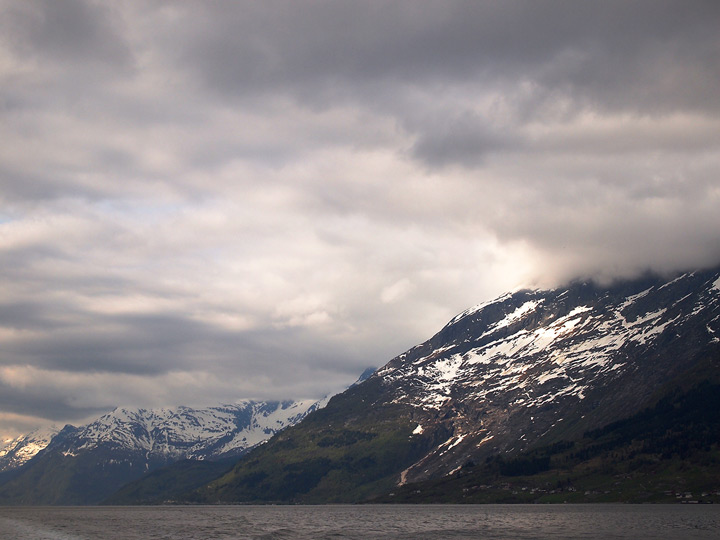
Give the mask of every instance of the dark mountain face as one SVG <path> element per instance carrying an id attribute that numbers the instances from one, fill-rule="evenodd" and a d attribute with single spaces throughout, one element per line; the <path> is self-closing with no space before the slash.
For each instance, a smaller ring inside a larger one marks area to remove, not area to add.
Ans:
<path id="1" fill-rule="evenodd" d="M 581 436 L 586 431 L 634 414 L 653 402 L 669 383 L 687 378 L 702 379 L 702 370 L 716 370 L 720 351 L 720 269 L 686 274 L 671 280 L 650 277 L 603 287 L 584 282 L 551 291 L 519 291 L 462 313 L 428 341 L 391 360 L 365 382 L 332 399 L 328 406 L 249 454 L 229 473 L 195 494 L 196 501 L 293 501 L 316 502 L 360 500 L 397 485 L 445 476 L 472 462 L 480 462 L 493 455 L 511 456 L 535 447 Z"/>
<path id="2" fill-rule="evenodd" d="M 395 488 L 372 502 L 397 503 L 572 503 L 592 502 L 669 503 L 720 503 L 720 363 L 715 364 L 715 375 L 696 384 L 693 376 L 670 390 L 652 406 L 636 414 L 598 429 L 585 432 L 581 437 L 534 448 L 509 457 L 496 455 L 482 462 L 469 464 L 453 474 Z"/>

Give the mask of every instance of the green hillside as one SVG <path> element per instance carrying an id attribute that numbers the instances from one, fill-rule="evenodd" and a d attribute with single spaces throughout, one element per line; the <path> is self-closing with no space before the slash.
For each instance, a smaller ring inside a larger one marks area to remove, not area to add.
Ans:
<path id="1" fill-rule="evenodd" d="M 126 485 L 117 492 L 103 502 L 103 504 L 116 505 L 157 504 L 172 502 L 184 496 L 188 493 L 204 485 L 228 471 L 234 462 L 225 460 L 220 462 L 191 460 L 183 460 L 151 472 L 139 479 Z"/>
<path id="2" fill-rule="evenodd" d="M 390 405 L 370 406 L 381 395 L 380 381 L 369 381 L 333 398 L 327 407 L 311 414 L 299 425 L 286 429 L 243 459 L 228 473 L 192 495 L 188 502 L 240 502 L 325 503 L 361 501 L 388 491 L 394 485 L 398 472 L 414 462 L 427 451 L 433 441 L 412 434 L 414 426 L 404 408 Z"/>

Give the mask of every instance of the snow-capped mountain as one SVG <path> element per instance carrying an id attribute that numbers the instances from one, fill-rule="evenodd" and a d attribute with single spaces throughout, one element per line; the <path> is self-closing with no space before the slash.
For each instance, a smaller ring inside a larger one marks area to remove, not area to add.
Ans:
<path id="1" fill-rule="evenodd" d="M 395 358 L 362 383 L 333 398 L 319 414 L 278 435 L 237 463 L 233 470 L 201 490 L 193 500 L 211 502 L 281 500 L 299 502 L 353 502 L 397 485 L 446 476 L 466 465 L 483 462 L 491 456 L 510 457 L 529 449 L 579 437 L 587 430 L 599 428 L 639 412 L 667 392 L 720 373 L 720 268 L 665 279 L 651 276 L 606 286 L 580 282 L 558 289 L 514 292 L 468 310 L 455 317 L 434 337 Z"/>
<path id="2" fill-rule="evenodd" d="M 0 504 L 96 504 L 125 484 L 154 469 L 186 459 L 219 461 L 236 458 L 281 430 L 296 423 L 326 403 L 327 399 L 320 401 L 311 400 L 276 402 L 241 401 L 235 404 L 197 409 L 187 407 L 152 409 L 137 409 L 119 408 L 82 427 L 66 426 L 61 430 L 41 430 L 19 438 L 4 447 L 0 462 L 11 475 L 0 487 Z"/>
<path id="3" fill-rule="evenodd" d="M 37 429 L 31 432 L 3 442 L 0 448 L 0 472 L 8 471 L 19 468 L 47 446 L 55 435 L 60 431 L 54 426 L 49 427 Z"/>
<path id="4" fill-rule="evenodd" d="M 310 400 L 303 401 L 269 402 L 241 401 L 235 404 L 197 409 L 186 407 L 150 409 L 137 409 L 119 408 L 78 429 L 73 435 L 56 444 L 67 455 L 77 455 L 87 449 L 100 446 L 131 452 L 141 452 L 149 457 L 153 456 L 171 461 L 182 459 L 221 459 L 238 456 L 254 446 L 263 442 L 280 430 L 299 421 L 306 415 L 320 406 L 321 402 Z"/>
<path id="5" fill-rule="evenodd" d="M 185 490 L 207 476 L 220 474 L 235 460 L 249 450 L 262 444 L 278 432 L 296 424 L 313 412 L 325 407 L 332 396 L 327 396 L 318 401 L 310 400 L 261 402 L 245 400 L 233 404 L 202 408 L 183 407 L 150 409 L 118 408 L 81 427 L 67 425 L 62 429 L 41 430 L 6 443 L 0 454 L 0 479 L 0 504 L 48 505 L 59 504 L 99 504 L 120 488 L 145 476 L 150 472 L 169 465 L 179 466 L 165 475 L 162 486 L 153 485 L 153 491 L 162 492 L 170 478 L 191 470 L 192 479 L 173 485 L 173 489 Z M 373 372 L 368 368 L 351 387 L 358 385 Z"/>
<path id="6" fill-rule="evenodd" d="M 120 450 L 137 451 L 171 460 L 184 459 L 223 459 L 240 455 L 254 446 L 263 442 L 280 430 L 299 421 L 307 414 L 324 405 L 327 400 L 317 401 L 313 400 L 260 402 L 245 400 L 234 404 L 203 408 L 186 407 L 149 409 L 118 408 L 81 427 L 66 426 L 62 440 L 55 441 L 55 448 L 61 447 L 64 455 L 75 455 L 89 449 L 102 445 Z M 48 446 L 61 429 L 54 426 L 38 429 L 5 442 L 0 449 L 0 472 L 19 468 Z"/>
<path id="7" fill-rule="evenodd" d="M 429 453 L 402 473 L 403 483 L 457 470 L 472 457 L 482 457 L 499 452 L 510 453 L 579 433 L 639 410 L 662 385 L 695 365 L 701 358 L 718 354 L 720 347 L 720 271 L 687 273 L 672 280 L 648 278 L 604 288 L 581 282 L 567 288 L 545 291 L 523 291 L 503 296 L 458 315 L 432 339 L 394 359 L 376 373 L 393 403 L 409 405 L 415 412 L 417 434 L 442 425 L 448 436 Z"/>

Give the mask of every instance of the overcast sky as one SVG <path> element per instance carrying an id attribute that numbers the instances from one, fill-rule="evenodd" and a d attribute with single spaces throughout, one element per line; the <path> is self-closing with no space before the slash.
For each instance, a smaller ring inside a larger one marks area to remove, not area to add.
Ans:
<path id="1" fill-rule="evenodd" d="M 576 277 L 610 279 L 651 269 L 664 272 L 720 263 L 720 1 L 704 1 L 300 1 L 216 2 L 0 0 L 0 435 L 21 432 L 39 424 L 78 422 L 117 406 L 210 405 L 242 398 L 316 398 L 352 382 L 366 366 L 378 366 L 437 332 L 455 313 L 517 287 L 551 287 Z"/>

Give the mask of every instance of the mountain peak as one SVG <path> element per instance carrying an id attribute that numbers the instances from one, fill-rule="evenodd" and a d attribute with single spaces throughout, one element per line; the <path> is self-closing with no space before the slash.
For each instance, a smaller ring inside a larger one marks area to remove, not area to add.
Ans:
<path id="1" fill-rule="evenodd" d="M 3 442 L 3 444 L 0 448 L 0 472 L 8 471 L 19 468 L 31 459 L 47 446 L 53 438 L 59 433 L 60 429 L 55 426 L 49 426 L 47 427 L 39 428 L 28 433 Z"/>

